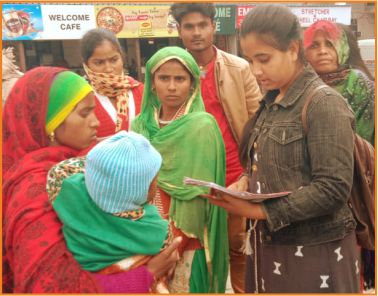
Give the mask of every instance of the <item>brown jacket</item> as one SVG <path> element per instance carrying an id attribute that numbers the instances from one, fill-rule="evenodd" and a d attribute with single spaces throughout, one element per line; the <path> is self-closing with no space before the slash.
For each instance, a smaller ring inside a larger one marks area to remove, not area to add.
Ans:
<path id="1" fill-rule="evenodd" d="M 279 91 L 275 90 L 268 91 L 262 101 L 262 110 L 255 123 L 249 132 L 248 156 L 255 153 L 258 161 L 254 161 L 252 169 L 250 157 L 247 166 L 247 171 L 255 173 L 260 184 L 262 193 L 268 193 L 286 191 L 293 191 L 290 195 L 272 200 L 267 200 L 262 203 L 267 217 L 260 237 L 264 244 L 312 245 L 341 239 L 354 230 L 356 224 L 347 202 L 350 195 L 353 179 L 354 116 L 341 95 L 331 88 L 320 89 L 316 92 L 307 110 L 307 123 L 308 131 L 305 135 L 301 116 L 304 105 L 312 89 L 324 84 L 309 64 L 290 86 L 284 96 L 279 102 L 274 102 Z"/>
<path id="2" fill-rule="evenodd" d="M 217 52 L 217 55 L 215 63 L 215 75 L 217 94 L 224 111 L 232 132 L 238 144 L 239 144 L 244 126 L 248 119 L 253 116 L 259 106 L 259 102 L 262 97 L 256 78 L 252 74 L 251 69 L 247 61 L 234 55 L 230 54 L 216 48 Z"/>

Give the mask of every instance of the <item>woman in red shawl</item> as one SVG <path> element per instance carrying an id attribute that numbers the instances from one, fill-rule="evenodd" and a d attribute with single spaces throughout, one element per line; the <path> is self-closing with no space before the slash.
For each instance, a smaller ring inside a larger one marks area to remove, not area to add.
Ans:
<path id="1" fill-rule="evenodd" d="M 99 122 L 94 114 L 95 100 L 91 87 L 79 76 L 62 68 L 38 67 L 26 73 L 13 87 L 3 110 L 3 226 L 3 292 L 26 293 L 80 292 L 84 293 L 107 292 L 147 292 L 153 280 L 153 276 L 158 277 L 171 271 L 177 259 L 176 247 L 179 242 L 174 242 L 171 246 L 151 260 L 148 266 L 144 266 L 132 272 L 127 272 L 115 275 L 94 275 L 81 269 L 67 248 L 61 230 L 61 225 L 48 200 L 46 189 L 47 172 L 55 164 L 61 161 L 79 155 L 79 151 L 89 147 L 96 139 L 96 130 Z"/>
<path id="2" fill-rule="evenodd" d="M 88 31 L 81 40 L 81 55 L 85 72 L 90 83 L 94 90 L 96 97 L 96 106 L 95 113 L 100 122 L 98 130 L 98 137 L 101 138 L 110 136 L 121 130 L 129 130 L 131 122 L 140 111 L 143 92 L 143 84 L 124 74 L 124 53 L 120 44 L 115 34 L 109 30 L 99 28 Z"/>

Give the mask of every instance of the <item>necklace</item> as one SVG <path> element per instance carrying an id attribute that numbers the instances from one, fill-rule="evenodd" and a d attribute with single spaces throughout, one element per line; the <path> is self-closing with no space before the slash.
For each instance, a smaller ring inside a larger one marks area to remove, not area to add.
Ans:
<path id="1" fill-rule="evenodd" d="M 202 70 L 206 70 L 208 65 L 211 63 L 214 58 L 215 54 L 215 52 L 213 51 L 211 56 L 210 58 L 207 62 L 203 63 L 198 63 L 200 69 Z"/>
<path id="2" fill-rule="evenodd" d="M 201 74 L 204 73 L 208 72 L 207 71 L 208 65 L 211 63 L 212 59 L 207 63 L 202 65 L 199 65 L 199 67 Z"/>
<path id="3" fill-rule="evenodd" d="M 208 63 L 201 65 L 199 65 L 200 72 L 200 76 L 201 78 L 205 78 L 206 76 L 209 64 L 212 62 L 213 58 L 213 56 L 210 61 Z"/>
<path id="4" fill-rule="evenodd" d="M 206 72 L 209 64 L 213 61 L 215 54 L 215 53 L 213 50 L 211 57 L 207 62 L 203 63 L 200 64 L 199 62 L 198 64 L 201 72 Z"/>
<path id="5" fill-rule="evenodd" d="M 164 125 L 170 124 L 173 121 L 179 118 L 183 115 L 184 115 L 184 111 L 187 101 L 185 101 L 179 108 L 174 115 L 171 120 L 163 120 L 159 118 L 158 120 L 159 124 Z"/>
<path id="6" fill-rule="evenodd" d="M 158 120 L 160 124 L 166 125 L 172 122 L 174 120 L 167 120 L 167 121 L 159 119 L 160 120 Z"/>

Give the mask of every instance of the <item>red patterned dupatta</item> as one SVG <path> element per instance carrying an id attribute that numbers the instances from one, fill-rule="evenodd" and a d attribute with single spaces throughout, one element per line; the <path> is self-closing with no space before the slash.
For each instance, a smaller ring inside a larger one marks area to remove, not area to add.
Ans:
<path id="1" fill-rule="evenodd" d="M 8 97 L 3 112 L 3 204 L 3 292 L 25 293 L 82 292 L 96 292 L 100 290 L 89 273 L 82 270 L 67 248 L 61 230 L 61 225 L 47 197 L 46 188 L 47 173 L 51 166 L 63 160 L 77 155 L 78 151 L 65 147 L 48 147 L 48 138 L 45 131 L 45 126 L 49 89 L 54 77 L 60 72 L 66 70 L 61 68 L 39 67 L 28 72 L 18 80 Z"/>

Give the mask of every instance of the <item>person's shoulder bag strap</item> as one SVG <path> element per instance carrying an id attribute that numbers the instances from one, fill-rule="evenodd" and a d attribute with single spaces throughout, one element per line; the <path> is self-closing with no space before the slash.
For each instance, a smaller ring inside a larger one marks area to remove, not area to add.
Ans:
<path id="1" fill-rule="evenodd" d="M 316 92 L 320 90 L 321 89 L 329 87 L 328 85 L 322 84 L 312 89 L 310 93 L 307 98 L 302 110 L 301 119 L 302 117 L 302 123 L 304 131 L 304 133 L 306 136 L 308 132 L 307 117 L 307 111 L 308 107 L 312 100 Z"/>

